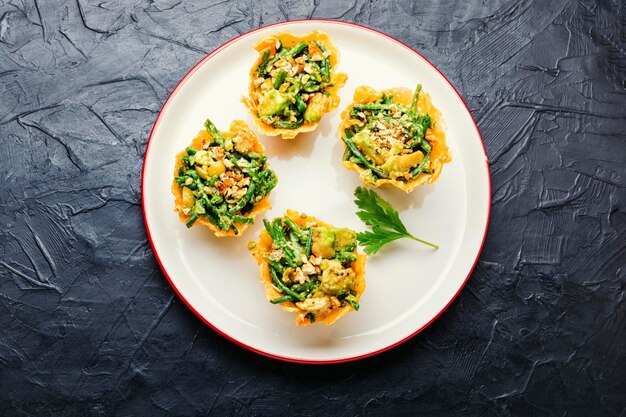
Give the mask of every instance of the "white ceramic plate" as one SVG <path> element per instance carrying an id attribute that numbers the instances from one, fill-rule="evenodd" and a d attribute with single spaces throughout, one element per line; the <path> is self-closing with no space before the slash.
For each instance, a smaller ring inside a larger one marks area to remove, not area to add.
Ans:
<path id="1" fill-rule="evenodd" d="M 287 22 L 262 28 L 237 37 L 208 55 L 185 76 L 166 102 L 153 127 L 145 157 L 142 181 L 143 203 L 146 228 L 155 255 L 164 273 L 179 296 L 204 322 L 229 339 L 255 352 L 289 361 L 313 363 L 328 363 L 352 360 L 382 352 L 410 338 L 437 318 L 461 290 L 476 263 L 487 229 L 490 204 L 490 181 L 485 151 L 477 128 L 465 104 L 452 86 L 436 68 L 417 53 L 393 38 L 368 28 L 341 22 L 315 20 Z M 279 216 L 288 208 L 307 213 L 335 225 L 365 230 L 357 216 L 352 194 L 360 182 L 355 172 L 346 170 L 341 164 L 343 148 L 337 136 L 340 111 L 350 103 L 356 86 L 367 85 L 380 89 L 401 86 L 412 88 L 420 82 L 443 114 L 448 126 L 447 139 L 454 161 L 445 166 L 438 183 L 421 187 L 408 195 L 398 189 L 379 189 L 379 193 L 397 208 L 409 230 L 418 236 L 441 245 L 439 251 L 406 239 L 392 244 L 367 260 L 367 288 L 361 300 L 361 309 L 346 316 L 332 326 L 318 325 L 301 328 L 295 327 L 294 316 L 267 302 L 258 276 L 256 263 L 246 249 L 247 240 L 257 239 L 262 223 L 259 219 L 242 237 L 218 239 L 205 227 L 186 228 L 173 210 L 173 197 L 170 190 L 175 154 L 186 147 L 209 117 L 220 130 L 227 130 L 232 119 L 252 120 L 239 100 L 247 91 L 249 69 L 257 56 L 251 45 L 264 36 L 284 29 L 299 34 L 321 29 L 331 35 L 342 54 L 338 70 L 348 74 L 348 82 L 342 90 L 339 110 L 326 115 L 316 131 L 301 135 L 292 141 L 261 136 L 271 166 L 280 180 L 271 195 L 273 209 L 264 215 L 269 218 Z"/>

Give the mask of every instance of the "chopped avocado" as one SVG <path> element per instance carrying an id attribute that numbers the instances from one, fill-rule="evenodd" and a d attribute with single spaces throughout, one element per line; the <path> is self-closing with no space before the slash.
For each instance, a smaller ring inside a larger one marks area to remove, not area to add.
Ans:
<path id="1" fill-rule="evenodd" d="M 319 226 L 313 229 L 312 246 L 312 253 L 317 257 L 327 258 L 328 259 L 334 257 L 335 253 L 334 246 L 334 241 L 335 237 L 333 232 L 334 231 L 326 227 Z"/>
<path id="2" fill-rule="evenodd" d="M 201 214 L 205 214 L 206 212 L 205 208 L 201 200 L 197 200 L 194 205 L 192 209 L 193 214 L 194 213 Z"/>
<path id="3" fill-rule="evenodd" d="M 384 171 L 388 173 L 393 172 L 397 172 L 401 173 L 408 172 L 412 168 L 416 166 L 423 160 L 424 156 L 421 151 L 417 151 L 410 154 L 402 155 L 395 155 L 389 158 L 381 167 Z"/>
<path id="4" fill-rule="evenodd" d="M 375 146 L 371 136 L 367 131 L 364 130 L 353 136 L 352 140 L 362 151 L 364 155 L 374 162 L 379 165 L 385 162 L 383 156 L 376 152 Z"/>
<path id="5" fill-rule="evenodd" d="M 308 104 L 304 114 L 304 118 L 306 122 L 313 123 L 319 121 L 322 117 L 324 113 L 325 105 L 325 100 L 323 94 L 315 94 L 310 100 Z"/>
<path id="6" fill-rule="evenodd" d="M 337 251 L 353 251 L 356 246 L 356 232 L 350 229 L 344 228 L 339 228 L 334 231 L 335 235 L 334 248 Z"/>
<path id="7" fill-rule="evenodd" d="M 346 262 L 353 262 L 357 259 L 356 255 L 351 252 L 346 252 L 342 251 L 337 253 L 335 259 L 343 263 Z"/>
<path id="8" fill-rule="evenodd" d="M 344 268 L 340 262 L 336 260 L 329 260 L 325 268 L 322 273 L 321 280 L 320 289 L 327 294 L 338 295 L 348 292 L 354 286 L 356 278 L 354 270 L 351 268 Z"/>
<path id="9" fill-rule="evenodd" d="M 396 155 L 400 153 L 402 151 L 403 147 L 402 143 L 398 142 L 397 142 L 393 144 L 388 152 L 388 155 Z"/>
<path id="10" fill-rule="evenodd" d="M 292 284 L 291 274 L 292 275 L 294 271 L 294 269 L 290 267 L 289 267 L 285 269 L 282 276 L 282 281 L 287 284 Z"/>
<path id="11" fill-rule="evenodd" d="M 289 102 L 288 96 L 282 93 L 277 90 L 270 90 L 263 95 L 261 101 L 259 105 L 259 116 L 271 116 L 282 112 L 288 106 Z"/>

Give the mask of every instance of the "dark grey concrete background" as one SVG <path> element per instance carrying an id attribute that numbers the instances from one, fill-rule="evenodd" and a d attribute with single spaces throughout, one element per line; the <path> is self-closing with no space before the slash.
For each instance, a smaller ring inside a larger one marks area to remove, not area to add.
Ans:
<path id="1" fill-rule="evenodd" d="M 324 415 L 465 416 L 624 416 L 626 407 L 626 267 L 626 97 L 625 4 L 611 1 L 494 1 L 390 2 L 338 1 L 252 1 L 208 3 L 201 1 L 96 1 L 0 0 L 0 405 L 0 416 L 132 416 L 245 415 L 320 416 Z M 209 51 L 238 34 L 271 22 L 310 17 L 349 20 L 382 30 L 412 46 L 439 67 L 464 96 L 483 134 L 493 179 L 493 209 L 488 237 L 476 270 L 458 299 L 438 321 L 407 343 L 383 355 L 356 363 L 323 367 L 288 364 L 257 356 L 223 339 L 200 322 L 171 291 L 157 265 L 146 239 L 140 204 L 140 172 L 148 134 L 160 108 L 180 78 Z"/>

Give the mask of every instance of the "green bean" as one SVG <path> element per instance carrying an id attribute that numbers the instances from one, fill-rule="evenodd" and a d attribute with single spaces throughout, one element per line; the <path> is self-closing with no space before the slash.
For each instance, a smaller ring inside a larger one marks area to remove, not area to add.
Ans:
<path id="1" fill-rule="evenodd" d="M 268 260 L 268 264 L 273 268 L 282 276 L 283 274 L 285 269 L 280 263 L 271 261 Z"/>
<path id="2" fill-rule="evenodd" d="M 274 232 L 275 241 L 279 246 L 285 255 L 285 259 L 290 266 L 295 266 L 295 256 L 291 248 L 288 243 L 283 230 L 282 221 L 280 218 L 276 218 L 272 223 L 272 225 Z"/>
<path id="3" fill-rule="evenodd" d="M 186 155 L 182 157 L 181 160 L 186 167 L 190 167 L 190 160 L 188 155 Z"/>
<path id="4" fill-rule="evenodd" d="M 297 298 L 293 297 L 290 295 L 286 295 L 281 297 L 275 298 L 270 300 L 270 303 L 275 304 L 279 304 L 285 302 L 293 302 L 298 300 Z"/>
<path id="5" fill-rule="evenodd" d="M 289 49 L 285 55 L 287 57 L 294 57 L 300 53 L 306 48 L 307 48 L 307 43 L 303 41 L 301 42 L 300 42 L 290 49 Z"/>
<path id="6" fill-rule="evenodd" d="M 323 73 L 325 79 L 328 80 L 330 77 L 330 64 L 329 59 L 330 58 L 326 57 L 323 59 L 322 70 L 322 75 Z M 316 41 L 317 46 L 318 46 L 323 53 L 327 52 L 326 51 L 326 48 L 324 46 L 320 41 Z"/>
<path id="7" fill-rule="evenodd" d="M 296 128 L 300 126 L 304 123 L 304 119 L 300 118 L 302 119 L 299 119 L 295 122 L 288 122 L 279 120 L 275 121 L 272 125 L 277 128 L 281 128 L 290 129 Z"/>
<path id="8" fill-rule="evenodd" d="M 268 68 L 276 62 L 284 55 L 286 54 L 288 50 L 286 49 L 282 49 L 277 51 L 273 58 L 268 61 L 264 69 L 264 74 L 267 69 Z"/>
<path id="9" fill-rule="evenodd" d="M 274 82 L 274 88 L 277 89 L 281 86 L 284 81 L 286 76 L 287 76 L 287 72 L 283 69 L 280 69 L 279 73 L 278 73 Z"/>
<path id="10" fill-rule="evenodd" d="M 357 301 L 354 299 L 350 298 L 346 298 L 345 301 L 346 301 L 353 307 L 355 311 L 358 311 L 360 307 L 358 301 Z"/>
<path id="11" fill-rule="evenodd" d="M 234 222 L 245 224 L 252 224 L 254 223 L 254 219 L 253 218 L 241 215 L 235 215 L 232 217 Z"/>
<path id="12" fill-rule="evenodd" d="M 197 213 L 193 213 L 190 218 L 186 221 L 186 224 L 187 228 L 191 228 L 196 221 L 199 217 L 199 214 Z"/>
<path id="13" fill-rule="evenodd" d="M 318 285 L 316 281 L 311 281 L 301 284 L 294 284 L 291 288 L 292 290 L 297 292 L 300 293 L 304 292 L 308 292 L 312 289 L 317 287 Z"/>
<path id="14" fill-rule="evenodd" d="M 274 283 L 278 288 L 284 295 L 288 295 L 295 298 L 295 299 L 302 300 L 304 299 L 304 297 L 288 288 L 279 278 L 277 275 L 276 271 L 272 268 L 270 266 L 270 272 Z"/>
<path id="15" fill-rule="evenodd" d="M 307 258 L 307 259 L 311 256 L 312 240 L 313 232 L 313 228 L 311 227 L 309 227 L 308 231 L 308 235 L 306 244 L 305 249 L 305 254 Z"/>
<path id="16" fill-rule="evenodd" d="M 271 48 L 267 48 L 264 53 L 260 63 L 257 69 L 258 74 L 261 75 L 265 74 L 265 72 L 271 51 Z"/>
<path id="17" fill-rule="evenodd" d="M 328 87 L 334 86 L 334 83 L 324 82 L 325 83 L 320 83 L 313 81 L 309 81 L 303 86 L 303 90 L 309 93 L 311 93 L 319 91 L 324 89 Z"/>
<path id="18" fill-rule="evenodd" d="M 301 94 L 296 94 L 295 96 L 296 106 L 300 113 L 304 112 L 306 110 L 307 106 L 305 102 L 303 101 L 301 96 L 299 95 Z"/>
<path id="19" fill-rule="evenodd" d="M 283 253 L 285 261 L 289 266 L 295 267 L 295 264 L 293 260 L 293 254 L 288 246 L 283 234 L 282 231 L 278 232 L 273 224 L 272 224 L 266 219 L 264 219 L 263 222 L 266 230 L 276 245 Z M 276 219 L 279 221 L 281 219 Z M 282 236 L 282 241 L 280 238 Z"/>
<path id="20" fill-rule="evenodd" d="M 417 113 L 417 104 L 420 92 L 421 92 L 422 86 L 421 84 L 418 84 L 415 90 L 412 100 L 411 106 L 411 110 L 415 113 Z"/>
<path id="21" fill-rule="evenodd" d="M 354 143 L 354 142 L 344 137 L 343 140 L 351 151 L 361 162 L 364 165 L 380 178 L 387 178 L 383 171 L 377 168 L 370 162 L 369 162 Z"/>
<path id="22" fill-rule="evenodd" d="M 411 177 L 413 178 L 417 178 L 425 169 L 429 162 L 429 157 L 431 157 L 427 154 L 423 159 L 418 165 L 418 166 L 411 171 L 410 172 Z"/>
<path id="23" fill-rule="evenodd" d="M 212 122 L 208 119 L 206 119 L 205 124 L 205 126 L 207 130 L 218 143 L 223 144 L 225 141 L 225 139 L 218 130 Z"/>
<path id="24" fill-rule="evenodd" d="M 240 211 L 250 200 L 254 194 L 256 187 L 256 183 L 252 182 L 249 187 L 248 190 L 244 196 L 238 201 L 236 205 L 231 208 L 228 212 L 231 216 L 232 215 Z"/>
<path id="25" fill-rule="evenodd" d="M 232 224 L 232 220 L 227 216 L 223 215 L 217 207 L 211 203 L 207 195 L 201 190 L 202 195 L 202 199 L 204 206 L 208 209 L 207 213 L 209 212 L 217 219 L 217 223 L 213 222 L 221 229 L 225 231 L 229 230 Z"/>
<path id="26" fill-rule="evenodd" d="M 298 266 L 301 266 L 303 263 L 302 257 L 303 253 L 303 249 L 301 245 L 299 244 L 297 236 L 293 233 L 290 233 L 290 241 L 292 245 L 291 249 L 293 250 L 294 256 L 295 261 Z"/>
<path id="27" fill-rule="evenodd" d="M 349 160 L 351 156 L 351 150 L 348 148 L 346 148 L 343 155 L 342 160 L 345 161 Z"/>
<path id="28" fill-rule="evenodd" d="M 362 111 L 373 111 L 388 110 L 391 108 L 392 104 L 373 103 L 368 103 L 364 104 L 354 104 L 352 109 L 357 112 Z"/>
<path id="29" fill-rule="evenodd" d="M 195 155 L 197 152 L 197 150 L 190 147 L 187 147 L 186 149 L 186 153 L 189 155 Z"/>
<path id="30" fill-rule="evenodd" d="M 302 243 L 306 242 L 306 237 L 303 233 L 301 229 L 288 217 L 285 217 L 284 220 L 287 226 L 291 229 L 298 239 Z"/>
<path id="31" fill-rule="evenodd" d="M 432 147 L 428 141 L 426 140 L 422 140 L 420 143 L 420 145 L 425 152 L 425 154 L 429 154 L 431 152 L 432 148 Z"/>

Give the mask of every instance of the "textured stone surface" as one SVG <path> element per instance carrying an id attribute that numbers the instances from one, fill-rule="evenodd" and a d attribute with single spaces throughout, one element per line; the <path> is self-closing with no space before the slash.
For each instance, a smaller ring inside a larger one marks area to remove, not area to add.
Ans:
<path id="1" fill-rule="evenodd" d="M 219 2 L 161 0 L 0 1 L 0 416 L 358 415 L 435 416 L 624 416 L 626 373 L 626 207 L 626 38 L 626 6 L 618 1 L 444 1 L 435 3 L 339 1 Z M 380 356 L 356 363 L 327 367 L 299 366 L 263 358 L 235 346 L 204 326 L 174 295 L 156 264 L 145 235 L 140 206 L 140 168 L 150 128 L 169 93 L 190 67 L 216 46 L 245 31 L 279 20 L 320 17 L 357 22 L 380 29 L 414 47 L 440 68 L 462 93 L 480 126 L 490 160 L 493 184 L 493 204 L 490 230 L 480 261 L 464 292 L 436 323 L 402 346 Z"/>

